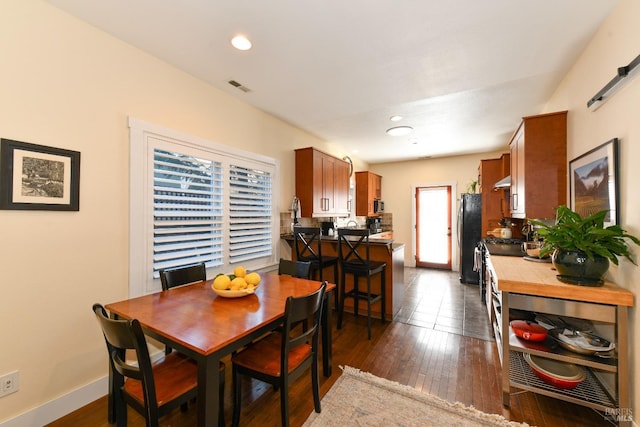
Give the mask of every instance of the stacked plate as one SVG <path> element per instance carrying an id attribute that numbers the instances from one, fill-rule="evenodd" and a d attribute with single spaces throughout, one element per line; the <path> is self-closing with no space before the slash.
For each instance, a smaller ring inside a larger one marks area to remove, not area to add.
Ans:
<path id="1" fill-rule="evenodd" d="M 545 382 L 556 387 L 564 389 L 573 389 L 586 379 L 586 373 L 584 368 L 574 364 L 562 362 L 525 353 L 523 357 L 535 375 Z"/>

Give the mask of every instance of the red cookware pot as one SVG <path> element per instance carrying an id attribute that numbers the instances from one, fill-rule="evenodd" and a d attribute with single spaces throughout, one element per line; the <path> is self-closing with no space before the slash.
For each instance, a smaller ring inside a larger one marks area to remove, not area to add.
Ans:
<path id="1" fill-rule="evenodd" d="M 529 341 L 543 341 L 547 336 L 547 329 L 540 325 L 534 322 L 526 320 L 514 320 L 510 322 L 510 326 L 518 337 Z"/>

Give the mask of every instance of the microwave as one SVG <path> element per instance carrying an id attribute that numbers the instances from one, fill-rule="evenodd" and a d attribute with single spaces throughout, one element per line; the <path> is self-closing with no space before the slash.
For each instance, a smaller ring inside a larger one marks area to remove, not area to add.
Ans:
<path id="1" fill-rule="evenodd" d="M 374 199 L 374 213 L 380 213 L 384 212 L 384 202 L 378 199 Z"/>

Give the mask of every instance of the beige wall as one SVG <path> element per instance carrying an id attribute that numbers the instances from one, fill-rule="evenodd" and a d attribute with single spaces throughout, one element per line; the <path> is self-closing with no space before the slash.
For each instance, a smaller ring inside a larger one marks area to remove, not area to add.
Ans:
<path id="1" fill-rule="evenodd" d="M 626 65 L 640 54 L 637 42 L 640 38 L 640 28 L 637 23 L 640 18 L 640 3 L 636 0 L 621 0 L 618 6 L 602 26 L 588 47 L 573 67 L 548 103 L 545 111 L 568 110 L 568 159 L 570 160 L 615 137 L 620 138 L 620 160 L 619 164 L 620 182 L 620 214 L 622 227 L 633 235 L 640 236 L 640 200 L 638 189 L 640 170 L 636 160 L 640 158 L 640 121 L 637 116 L 640 109 L 640 78 L 636 78 L 623 87 L 595 111 L 588 110 L 585 103 L 615 76 L 617 68 Z M 631 379 L 632 404 L 636 417 L 640 410 L 640 397 L 637 387 L 640 382 L 640 358 L 636 350 L 640 341 L 640 320 L 634 307 L 630 315 Z M 618 267 L 612 265 L 607 275 L 616 283 L 632 291 L 637 297 L 640 289 L 640 269 L 624 259 Z M 634 247 L 635 254 L 640 253 L 640 248 Z"/>
<path id="2" fill-rule="evenodd" d="M 128 142 L 127 115 L 217 142 L 232 145 L 278 159 L 282 165 L 281 211 L 287 210 L 293 191 L 294 148 L 312 145 L 340 157 L 348 153 L 252 108 L 38 0 L 3 0 L 0 5 L 0 137 L 81 151 L 82 157 L 80 212 L 0 211 L 0 335 L 1 341 L 0 374 L 20 369 L 20 391 L 0 399 L 0 424 L 106 376 L 105 347 L 90 311 L 91 303 L 126 299 L 128 287 Z M 550 101 L 546 111 L 569 109 L 569 154 L 571 158 L 615 136 L 622 140 L 621 183 L 622 224 L 636 235 L 640 233 L 640 201 L 631 195 L 640 173 L 630 161 L 639 158 L 640 123 L 633 114 L 640 110 L 640 78 L 631 84 L 595 112 L 586 111 L 585 102 L 612 77 L 616 67 L 629 62 L 639 53 L 634 41 L 640 39 L 640 30 L 634 23 L 640 15 L 636 0 L 622 0 L 620 5 Z M 369 169 L 383 175 L 383 194 L 394 220 L 398 240 L 411 242 L 410 185 L 456 181 L 459 194 L 476 174 L 479 159 L 490 156 L 470 156 L 373 166 Z M 625 262 L 612 272 L 615 280 L 636 292 L 640 271 Z M 637 383 L 639 361 L 633 357 L 633 384 Z M 632 315 L 634 339 L 640 331 Z M 355 160 L 357 171 L 368 166 Z M 639 407 L 638 397 L 634 397 L 634 409 Z"/>
<path id="3" fill-rule="evenodd" d="M 499 158 L 502 152 L 508 152 L 508 145 L 505 141 L 505 151 L 470 155 L 371 165 L 369 169 L 382 176 L 382 198 L 385 202 L 385 211 L 393 214 L 393 222 L 394 240 L 405 243 L 405 265 L 415 266 L 414 226 L 415 222 L 413 203 L 414 194 L 412 190 L 416 186 L 423 186 L 447 184 L 454 187 L 455 206 L 452 210 L 452 266 L 453 270 L 458 270 L 458 253 L 456 239 L 456 215 L 460 194 L 465 192 L 469 183 L 478 178 L 478 168 L 480 161 L 484 159 Z"/>
<path id="4" fill-rule="evenodd" d="M 281 165 L 281 211 L 288 210 L 294 190 L 294 147 L 314 146 L 341 157 L 345 154 L 335 147 L 245 104 L 146 54 L 117 40 L 39 0 L 2 0 L 0 6 L 0 137 L 81 151 L 80 212 L 0 211 L 0 338 L 0 375 L 15 370 L 20 371 L 20 391 L 0 399 L 0 423 L 105 376 L 107 364 L 104 343 L 90 309 L 94 302 L 113 302 L 128 296 L 128 116 L 217 142 L 238 147 L 278 159 Z"/>

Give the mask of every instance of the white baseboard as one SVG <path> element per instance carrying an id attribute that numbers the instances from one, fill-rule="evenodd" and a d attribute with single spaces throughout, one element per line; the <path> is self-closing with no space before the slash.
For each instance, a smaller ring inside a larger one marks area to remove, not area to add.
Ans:
<path id="1" fill-rule="evenodd" d="M 0 427 L 40 427 L 56 420 L 100 398 L 108 394 L 108 377 L 106 376 L 73 391 L 55 399 L 45 403 L 27 412 L 0 423 Z M 107 415 L 105 412 L 105 419 Z"/>
<path id="2" fill-rule="evenodd" d="M 27 412 L 10 419 L 0 422 L 0 427 L 40 427 L 56 420 L 108 394 L 108 376 L 105 376 L 93 382 L 41 405 Z M 153 363 L 164 356 L 163 345 L 159 343 L 156 347 L 153 343 L 150 349 L 150 358 Z M 107 415 L 105 412 L 105 419 Z"/>

